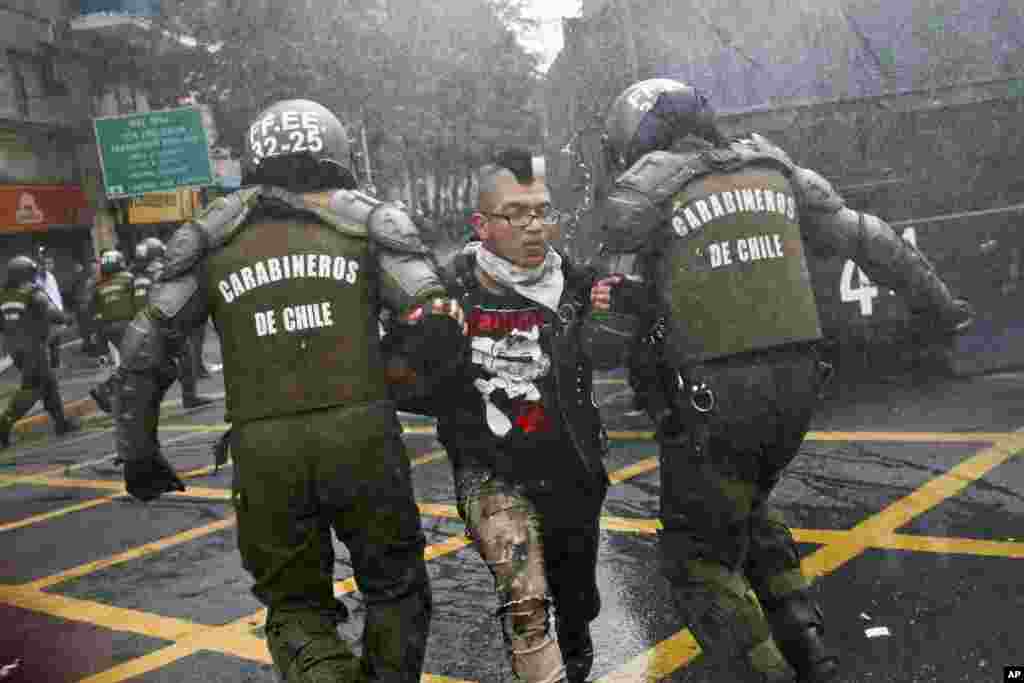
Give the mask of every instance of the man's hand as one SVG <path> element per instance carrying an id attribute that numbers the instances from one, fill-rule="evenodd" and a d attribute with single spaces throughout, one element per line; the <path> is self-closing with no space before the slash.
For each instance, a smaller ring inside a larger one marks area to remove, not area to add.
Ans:
<path id="1" fill-rule="evenodd" d="M 399 318 L 406 324 L 417 324 L 422 322 L 426 317 L 431 315 L 446 316 L 458 323 L 463 335 L 467 335 L 468 329 L 464 312 L 458 300 L 449 298 L 434 298 L 428 302 L 414 307 Z"/>
<path id="2" fill-rule="evenodd" d="M 151 457 L 125 461 L 124 472 L 127 491 L 138 500 L 145 502 L 151 501 L 166 493 L 176 491 L 186 491 L 185 486 L 166 459 L 158 451 Z"/>
<path id="3" fill-rule="evenodd" d="M 591 289 L 591 304 L 593 309 L 599 311 L 609 311 L 611 307 L 612 288 L 620 283 L 624 280 L 624 276 L 619 274 L 615 274 L 596 281 Z"/>
<path id="4" fill-rule="evenodd" d="M 401 341 L 399 353 L 407 358 L 409 366 L 419 376 L 445 376 L 460 367 L 464 359 L 467 342 L 468 327 L 463 309 L 456 299 L 436 298 L 417 306 L 399 317 Z"/>

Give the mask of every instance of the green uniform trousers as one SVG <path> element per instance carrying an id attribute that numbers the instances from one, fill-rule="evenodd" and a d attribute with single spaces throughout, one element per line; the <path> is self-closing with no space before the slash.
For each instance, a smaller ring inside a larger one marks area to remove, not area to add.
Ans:
<path id="1" fill-rule="evenodd" d="M 425 652 L 431 609 L 429 581 L 423 554 L 425 540 L 413 494 L 409 464 L 393 404 L 384 402 L 366 405 L 327 409 L 246 422 L 233 427 L 230 445 L 235 467 L 233 499 L 238 521 L 238 541 L 244 567 L 255 578 L 254 594 L 269 608 L 267 624 L 268 648 L 286 681 L 380 681 L 407 683 L 419 682 Z M 366 612 L 362 661 L 355 659 L 349 646 L 338 637 L 333 618 L 336 607 L 328 558 L 333 556 L 326 524 L 349 549 L 357 588 L 365 598 Z"/>
<path id="2" fill-rule="evenodd" d="M 11 352 L 13 364 L 22 373 L 21 386 L 14 394 L 6 410 L 0 418 L 3 428 L 8 429 L 32 409 L 38 401 L 42 400 L 45 409 L 52 416 L 55 426 L 62 428 L 65 424 L 65 416 L 56 378 L 50 363 L 48 348 L 41 340 L 35 348 L 23 351 L 17 350 Z"/>
<path id="3" fill-rule="evenodd" d="M 790 681 L 794 673 L 780 651 L 772 630 L 772 611 L 787 600 L 807 600 L 808 580 L 803 573 L 793 535 L 780 515 L 768 505 L 768 499 L 784 469 L 798 453 L 819 399 L 821 367 L 813 351 L 786 351 L 710 363 L 688 371 L 687 380 L 708 385 L 715 397 L 714 410 L 703 415 L 682 404 L 684 430 L 659 430 L 662 529 L 659 540 L 662 569 L 671 584 L 676 604 L 704 652 L 740 663 L 747 676 L 757 681 Z"/>

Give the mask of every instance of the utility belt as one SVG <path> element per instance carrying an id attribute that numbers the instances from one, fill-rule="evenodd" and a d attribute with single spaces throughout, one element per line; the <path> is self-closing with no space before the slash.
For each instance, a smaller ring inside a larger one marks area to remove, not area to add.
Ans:
<path id="1" fill-rule="evenodd" d="M 659 434 L 666 437 L 672 437 L 688 431 L 698 442 L 704 441 L 708 433 L 708 424 L 715 416 L 720 406 L 720 401 L 713 380 L 708 378 L 717 369 L 739 366 L 771 365 L 788 359 L 801 360 L 810 357 L 815 362 L 817 367 L 815 391 L 819 400 L 823 398 L 825 389 L 834 375 L 834 366 L 823 358 L 817 342 L 799 342 L 773 348 L 753 351 L 679 368 L 665 366 L 662 373 L 661 397 L 651 396 L 661 406 L 652 406 Z"/>

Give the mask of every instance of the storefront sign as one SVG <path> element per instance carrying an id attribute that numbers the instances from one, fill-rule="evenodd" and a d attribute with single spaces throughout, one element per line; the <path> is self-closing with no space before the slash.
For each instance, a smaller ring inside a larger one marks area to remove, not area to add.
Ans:
<path id="1" fill-rule="evenodd" d="M 181 188 L 174 192 L 150 193 L 131 199 L 128 208 L 128 222 L 132 224 L 140 224 L 183 221 L 191 219 L 194 215 L 196 206 L 199 204 L 198 191 L 188 188 Z"/>
<path id="2" fill-rule="evenodd" d="M 0 187 L 0 232 L 38 232 L 45 231 L 54 225 L 66 226 L 87 223 L 89 205 L 84 193 L 78 185 L 8 185 Z"/>

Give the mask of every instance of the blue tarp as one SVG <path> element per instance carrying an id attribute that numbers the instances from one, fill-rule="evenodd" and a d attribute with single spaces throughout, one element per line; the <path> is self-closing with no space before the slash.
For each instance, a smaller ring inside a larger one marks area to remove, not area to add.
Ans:
<path id="1" fill-rule="evenodd" d="M 928 16 L 914 3 L 905 1 L 889 2 L 869 8 L 850 9 L 842 28 L 853 41 L 847 59 L 850 72 L 843 78 L 829 77 L 830 69 L 838 65 L 831 49 L 806 49 L 794 59 L 782 59 L 769 48 L 755 45 L 742 45 L 742 55 L 733 49 L 723 48 L 716 54 L 700 60 L 662 64 L 656 75 L 679 79 L 697 85 L 710 92 L 720 110 L 761 105 L 778 98 L 831 97 L 865 97 L 914 89 L 929 69 L 937 69 L 940 75 L 945 62 L 955 63 L 962 58 L 954 46 L 964 40 L 984 47 L 976 52 L 986 64 L 979 64 L 980 71 L 999 74 L 1010 55 L 1024 46 L 1024 17 L 1006 11 L 1006 0 L 973 0 L 956 14 Z M 935 54 L 928 48 L 937 43 L 946 47 Z M 837 91 L 843 81 L 848 83 L 849 90 Z"/>
<path id="2" fill-rule="evenodd" d="M 136 17 L 153 17 L 159 15 L 160 5 L 160 0 L 80 0 L 80 11 L 82 15 L 97 14 L 113 14 Z"/>

